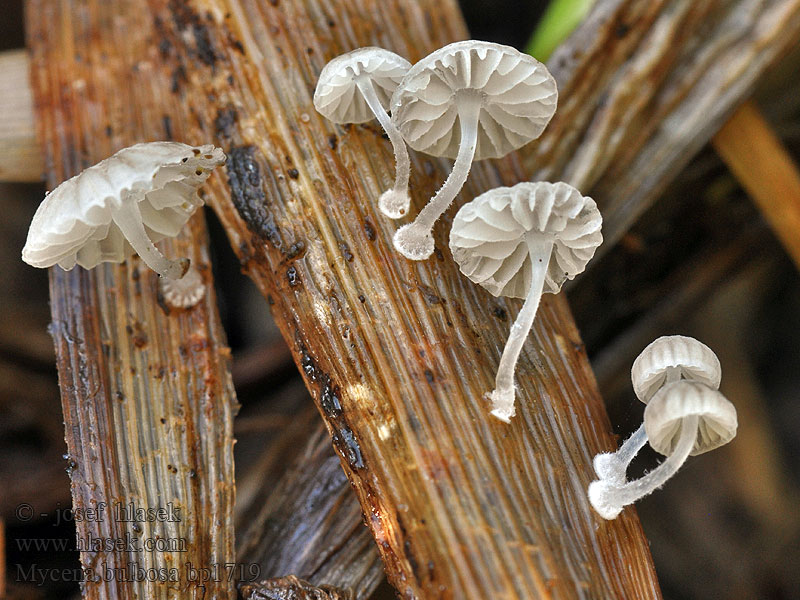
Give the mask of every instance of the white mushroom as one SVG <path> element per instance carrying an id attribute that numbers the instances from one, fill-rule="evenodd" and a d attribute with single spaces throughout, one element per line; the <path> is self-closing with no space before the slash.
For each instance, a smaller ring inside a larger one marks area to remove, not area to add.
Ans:
<path id="1" fill-rule="evenodd" d="M 682 380 L 667 384 L 652 397 L 645 410 L 644 425 L 646 433 L 652 447 L 667 457 L 659 466 L 640 479 L 622 484 L 607 478 L 592 482 L 588 489 L 588 497 L 595 510 L 605 519 L 615 519 L 625 506 L 632 503 L 656 490 L 675 474 L 689 456 L 703 453 L 728 443 L 736 436 L 737 418 L 735 407 L 718 391 L 702 383 Z"/>
<path id="2" fill-rule="evenodd" d="M 691 337 L 673 335 L 660 337 L 647 346 L 635 360 L 632 367 L 631 376 L 634 391 L 639 399 L 645 403 L 667 382 L 683 379 L 698 381 L 717 390 L 721 380 L 721 366 L 715 353 L 706 345 Z"/>
<path id="3" fill-rule="evenodd" d="M 320 74 L 313 100 L 316 110 L 334 123 L 361 123 L 377 118 L 392 143 L 396 161 L 396 176 L 393 188 L 383 193 L 379 200 L 379 208 L 387 217 L 398 218 L 406 214 L 409 207 L 408 185 L 410 173 L 410 161 L 405 143 L 401 134 L 391 121 L 387 111 L 391 95 L 411 66 L 408 61 L 396 54 L 378 47 L 364 47 L 336 57 L 325 66 Z"/>
<path id="4" fill-rule="evenodd" d="M 671 383 L 653 397 L 645 409 L 644 422 L 649 442 L 652 448 L 664 456 L 673 456 L 684 437 L 682 424 L 689 418 L 697 418 L 696 426 L 689 437 L 691 441 L 689 455 L 694 456 L 710 451 L 726 444 L 735 437 L 737 428 L 737 414 L 734 406 L 719 391 L 701 383 L 693 381 Z"/>
<path id="5" fill-rule="evenodd" d="M 401 82 L 391 99 L 392 117 L 409 145 L 416 150 L 436 156 L 455 158 L 453 169 L 444 184 L 412 223 L 399 228 L 394 237 L 394 245 L 400 253 L 411 260 L 422 260 L 430 257 L 434 246 L 431 228 L 451 203 L 465 183 L 473 160 L 502 157 L 539 136 L 555 112 L 557 101 L 556 83 L 544 65 L 533 58 L 510 47 L 488 42 L 470 40 L 445 46 L 415 64 Z"/>
<path id="6" fill-rule="evenodd" d="M 715 353 L 706 345 L 691 337 L 675 335 L 660 337 L 647 346 L 634 361 L 631 371 L 632 384 L 637 397 L 646 405 L 653 395 L 665 385 L 683 379 L 702 383 L 714 389 L 718 389 L 721 378 L 721 366 Z M 622 484 L 625 480 L 625 473 L 631 461 L 648 440 L 644 422 L 622 445 L 615 453 L 598 453 L 593 462 L 595 471 L 600 479 L 605 479 Z"/>
<path id="7" fill-rule="evenodd" d="M 182 277 L 189 267 L 189 260 L 185 258 L 173 261 L 165 258 L 153 244 L 163 238 L 176 236 L 197 208 L 203 204 L 196 191 L 215 168 L 225 162 L 225 153 L 211 145 L 195 147 L 175 142 L 153 142 L 138 144 L 124 149 L 61 184 L 45 198 L 35 213 L 22 254 L 23 261 L 33 266 L 43 268 L 57 264 L 67 271 L 77 265 L 90 269 L 103 262 L 122 262 L 135 251 L 149 267 L 164 277 L 174 279 Z"/>
<path id="8" fill-rule="evenodd" d="M 521 349 L 533 323 L 542 293 L 558 293 L 563 283 L 581 273 L 602 241 L 602 218 L 593 200 L 583 196 L 574 188 L 565 183 L 524 182 L 511 187 L 502 187 L 487 191 L 462 207 L 455 217 L 450 236 L 450 249 L 462 273 L 495 296 L 526 298 L 512 328 L 501 358 L 496 380 L 496 389 L 488 395 L 493 403 L 492 415 L 507 422 L 515 413 L 514 371 Z"/>

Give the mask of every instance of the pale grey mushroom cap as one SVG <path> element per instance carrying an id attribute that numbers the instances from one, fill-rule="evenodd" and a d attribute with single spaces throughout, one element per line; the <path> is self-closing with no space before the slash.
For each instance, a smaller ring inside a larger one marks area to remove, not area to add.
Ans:
<path id="1" fill-rule="evenodd" d="M 667 384 L 655 394 L 645 408 L 644 423 L 649 443 L 656 451 L 666 456 L 671 455 L 680 437 L 682 420 L 690 416 L 698 416 L 697 438 L 690 455 L 698 455 L 726 444 L 735 437 L 737 428 L 737 415 L 735 407 L 717 390 L 702 383 L 684 380 Z"/>
<path id="2" fill-rule="evenodd" d="M 376 118 L 357 86 L 359 78 L 370 79 L 382 107 L 388 110 L 390 99 L 398 84 L 412 66 L 408 61 L 395 53 L 379 47 L 365 47 L 341 55 L 331 60 L 321 71 L 313 99 L 316 110 L 331 121 L 340 124 L 351 123 L 355 124 L 369 121 Z"/>
<path id="3" fill-rule="evenodd" d="M 400 83 L 391 100 L 392 118 L 411 147 L 431 155 L 452 158 L 457 157 L 461 135 L 458 123 L 458 101 L 464 94 L 478 93 L 481 97 L 478 138 L 474 160 L 501 157 L 540 136 L 556 110 L 558 94 L 555 81 L 545 66 L 534 58 L 511 47 L 489 42 L 470 40 L 451 44 L 440 49 L 413 65 Z"/>
<path id="4" fill-rule="evenodd" d="M 648 345 L 634 361 L 631 371 L 632 384 L 636 395 L 642 402 L 647 403 L 650 399 L 666 381 L 667 373 L 672 369 L 678 369 L 682 379 L 700 382 L 714 389 L 718 389 L 721 381 L 721 365 L 715 353 L 707 346 L 694 338 L 678 335 L 660 337 Z"/>
<path id="5" fill-rule="evenodd" d="M 531 287 L 532 264 L 526 238 L 531 232 L 552 236 L 554 243 L 543 288 L 544 293 L 557 293 L 565 281 L 582 272 L 602 241 L 602 219 L 594 201 L 566 183 L 524 182 L 511 187 L 501 187 L 487 191 L 462 207 L 455 216 L 450 235 L 450 249 L 462 273 L 495 296 L 525 298 Z"/>
<path id="6" fill-rule="evenodd" d="M 211 145 L 195 147 L 177 142 L 149 142 L 135 145 L 124 149 L 61 184 L 46 196 L 34 215 L 22 255 L 23 260 L 32 266 L 44 268 L 57 264 L 68 271 L 77 264 L 88 269 L 102 262 L 122 262 L 135 252 L 112 219 L 112 207 L 137 200 L 145 230 L 152 241 L 176 236 L 197 208 L 203 204 L 196 191 L 214 168 L 224 163 L 226 158 L 222 150 Z"/>

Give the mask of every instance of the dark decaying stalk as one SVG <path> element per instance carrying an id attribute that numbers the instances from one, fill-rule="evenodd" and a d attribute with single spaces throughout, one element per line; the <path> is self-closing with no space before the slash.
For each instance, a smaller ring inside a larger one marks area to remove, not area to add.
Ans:
<path id="1" fill-rule="evenodd" d="M 245 600 L 354 600 L 352 593 L 344 591 L 328 586 L 317 587 L 294 576 L 288 576 L 269 580 L 256 584 L 246 584 L 242 586 L 242 594 Z"/>
<path id="2" fill-rule="evenodd" d="M 239 588 L 246 597 L 280 597 L 279 592 L 294 600 L 313 599 L 315 594 L 335 589 L 352 600 L 367 599 L 384 579 L 379 555 L 361 515 L 361 510 L 318 413 L 302 381 L 297 381 L 274 390 L 255 413 L 249 405 L 248 412 L 236 420 L 237 456 L 248 457 L 237 463 L 237 499 L 235 519 L 238 561 L 244 576 L 239 579 Z M 307 583 L 302 589 L 294 586 L 288 572 Z M 256 592 L 267 596 L 253 596 Z"/>
<path id="3" fill-rule="evenodd" d="M 361 510 L 337 456 L 332 450 L 327 430 L 320 424 L 304 431 L 301 448 L 295 447 L 294 456 L 281 480 L 265 496 L 259 495 L 260 511 L 239 530 L 237 540 L 239 561 L 246 565 L 258 564 L 262 579 L 290 573 L 322 589 L 331 582 L 343 587 L 342 594 L 352 594 L 353 599 L 368 598 L 383 578 L 383 568 L 368 530 L 361 517 Z M 255 591 L 274 590 L 278 584 L 275 580 L 248 582 L 240 586 L 246 598 L 260 598 Z"/>

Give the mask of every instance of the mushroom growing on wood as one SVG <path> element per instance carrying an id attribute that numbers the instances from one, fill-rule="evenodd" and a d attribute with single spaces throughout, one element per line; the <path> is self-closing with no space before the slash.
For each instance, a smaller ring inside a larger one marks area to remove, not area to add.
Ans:
<path id="1" fill-rule="evenodd" d="M 399 218 L 407 213 L 409 206 L 408 184 L 410 173 L 410 161 L 405 143 L 401 134 L 391 121 L 387 111 L 390 99 L 398 84 L 411 66 L 408 61 L 396 54 L 379 47 L 364 47 L 336 57 L 325 66 L 320 74 L 313 99 L 316 110 L 334 123 L 345 124 L 358 124 L 377 118 L 392 143 L 396 161 L 396 174 L 393 188 L 383 193 L 379 200 L 379 207 L 383 214 L 392 218 Z"/>
<path id="2" fill-rule="evenodd" d="M 594 201 L 566 183 L 524 182 L 511 187 L 503 187 L 489 190 L 462 207 L 455 217 L 450 236 L 450 249 L 462 273 L 494 295 L 525 299 L 503 351 L 496 378 L 496 387 L 489 395 L 493 405 L 492 415 L 506 422 L 515 414 L 514 370 L 524 342 L 531 328 L 543 293 L 558 293 L 564 282 L 582 272 L 602 241 L 601 227 L 602 219 Z"/>
<path id="3" fill-rule="evenodd" d="M 135 251 L 149 267 L 165 278 L 180 279 L 189 268 L 189 259 L 168 260 L 153 244 L 163 238 L 176 236 L 197 208 L 203 204 L 197 193 L 199 187 L 216 167 L 225 162 L 225 153 L 211 145 L 195 147 L 175 142 L 152 142 L 138 144 L 124 149 L 61 184 L 46 196 L 34 215 L 21 259 L 32 266 L 44 268 L 57 264 L 67 271 L 77 265 L 89 269 L 103 262 L 121 263 Z"/>
<path id="4" fill-rule="evenodd" d="M 453 168 L 444 184 L 411 224 L 399 228 L 394 237 L 394 246 L 404 256 L 412 260 L 424 260 L 432 254 L 434 246 L 432 234 L 433 225 L 452 202 L 465 183 L 473 160 L 502 157 L 539 136 L 555 112 L 557 101 L 556 83 L 545 66 L 530 56 L 510 47 L 488 42 L 471 40 L 451 44 L 436 51 L 414 65 L 400 83 L 391 100 L 392 119 L 409 145 L 416 150 L 432 155 L 456 159 Z"/>
<path id="5" fill-rule="evenodd" d="M 700 382 L 714 389 L 718 389 L 721 379 L 721 368 L 718 358 L 710 348 L 696 339 L 687 336 L 674 335 L 661 337 L 650 343 L 634 361 L 631 371 L 632 386 L 636 395 L 644 404 L 648 404 L 653 395 L 667 384 L 683 380 Z M 618 484 L 624 484 L 626 470 L 639 451 L 648 441 L 644 422 L 622 445 L 615 453 L 601 453 L 595 456 L 593 463 L 596 474 L 602 480 L 612 481 Z"/>
<path id="6" fill-rule="evenodd" d="M 659 466 L 639 479 L 629 482 L 622 482 L 608 478 L 601 479 L 591 483 L 588 489 L 588 496 L 591 504 L 602 518 L 615 519 L 625 506 L 632 503 L 656 490 L 675 474 L 689 456 L 704 453 L 727 443 L 735 437 L 737 428 L 737 414 L 734 406 L 718 390 L 699 382 L 682 380 L 664 385 L 651 399 L 645 410 L 644 427 L 651 447 L 667 457 Z"/>

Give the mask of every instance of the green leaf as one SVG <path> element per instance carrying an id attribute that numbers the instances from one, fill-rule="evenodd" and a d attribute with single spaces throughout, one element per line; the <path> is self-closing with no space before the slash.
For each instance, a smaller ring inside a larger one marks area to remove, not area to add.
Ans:
<path id="1" fill-rule="evenodd" d="M 543 62 L 547 60 L 558 45 L 566 39 L 584 18 L 593 4 L 593 0 L 552 0 L 545 11 L 525 50 L 529 54 Z"/>

